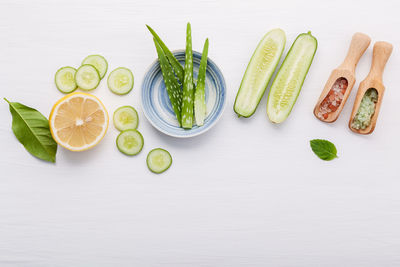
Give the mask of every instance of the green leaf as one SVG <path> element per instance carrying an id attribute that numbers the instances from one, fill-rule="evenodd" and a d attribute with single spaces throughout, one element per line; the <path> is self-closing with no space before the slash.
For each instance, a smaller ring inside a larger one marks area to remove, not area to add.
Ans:
<path id="1" fill-rule="evenodd" d="M 199 69 L 198 76 L 197 86 L 195 87 L 194 108 L 194 112 L 196 123 L 199 126 L 203 126 L 206 115 L 205 89 L 205 83 L 206 73 L 208 54 L 208 49 L 209 43 L 208 38 L 207 38 L 204 45 Z"/>
<path id="2" fill-rule="evenodd" d="M 182 115 L 181 113 L 182 119 L 182 127 L 187 129 L 191 129 L 193 125 L 193 116 L 194 96 L 193 73 L 193 55 L 192 46 L 191 27 L 190 23 L 187 23 L 186 38 L 185 66 L 184 67 L 184 77 L 182 93 Z"/>
<path id="3" fill-rule="evenodd" d="M 163 77 L 167 92 L 173 109 L 178 121 L 179 125 L 181 125 L 181 116 L 182 94 L 181 89 L 177 79 L 174 74 L 173 68 L 169 63 L 164 52 L 163 51 L 160 45 L 155 38 L 153 38 L 156 48 Z"/>
<path id="4" fill-rule="evenodd" d="M 182 84 L 184 80 L 184 69 L 182 66 L 165 44 L 153 29 L 148 25 L 146 25 L 146 26 L 158 43 L 164 52 L 172 67 L 179 80 Z"/>
<path id="5" fill-rule="evenodd" d="M 310 141 L 310 145 L 312 150 L 320 159 L 328 161 L 332 160 L 336 158 L 337 158 L 337 150 L 334 144 L 329 141 L 320 139 L 315 139 Z"/>
<path id="6" fill-rule="evenodd" d="M 16 102 L 10 102 L 5 98 L 4 98 L 9 105 L 13 120 L 12 121 L 12 129 L 16 137 L 26 150 L 34 156 L 46 161 L 55 162 L 57 148 L 57 144 L 52 137 L 49 127 L 49 123 L 46 117 L 45 117 L 37 110 Z"/>

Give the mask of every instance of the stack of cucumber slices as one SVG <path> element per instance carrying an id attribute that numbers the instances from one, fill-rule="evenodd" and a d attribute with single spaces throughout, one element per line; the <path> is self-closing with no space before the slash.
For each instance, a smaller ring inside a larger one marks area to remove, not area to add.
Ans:
<path id="1" fill-rule="evenodd" d="M 115 128 L 122 132 L 118 136 L 116 141 L 117 147 L 122 153 L 132 156 L 138 154 L 142 150 L 144 142 L 142 135 L 137 129 L 139 122 L 138 114 L 135 108 L 131 106 L 123 106 L 114 111 L 113 117 L 113 121 Z"/>
<path id="2" fill-rule="evenodd" d="M 108 62 L 102 55 L 89 55 L 83 60 L 81 65 L 78 69 L 68 66 L 60 68 L 55 75 L 55 84 L 59 91 L 66 94 L 72 93 L 74 91 L 79 88 L 84 91 L 90 91 L 96 89 L 107 72 L 108 68 Z M 119 67 L 112 71 L 108 77 L 107 83 L 110 90 L 112 92 L 119 95 L 123 95 L 128 93 L 132 90 L 134 83 L 134 78 L 132 72 L 128 69 L 124 67 Z"/>
<path id="3" fill-rule="evenodd" d="M 126 155 L 133 156 L 139 154 L 142 150 L 144 144 L 144 140 L 142 135 L 137 129 L 139 123 L 139 119 L 138 114 L 135 108 L 131 106 L 122 106 L 115 110 L 113 117 L 113 121 L 114 125 L 117 130 L 121 131 L 116 140 L 116 144 L 119 151 Z M 155 173 L 161 173 L 167 170 L 171 166 L 172 162 L 172 158 L 169 152 L 161 148 L 157 148 L 152 150 L 151 150 L 147 156 L 147 165 L 150 170 Z"/>

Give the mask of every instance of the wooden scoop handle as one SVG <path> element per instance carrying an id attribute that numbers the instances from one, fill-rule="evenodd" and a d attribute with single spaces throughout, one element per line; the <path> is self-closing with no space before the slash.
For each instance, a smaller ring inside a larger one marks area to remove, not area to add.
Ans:
<path id="1" fill-rule="evenodd" d="M 344 61 L 339 68 L 348 69 L 352 72 L 354 73 L 355 71 L 356 66 L 358 63 L 361 57 L 364 53 L 365 51 L 368 47 L 371 41 L 371 38 L 365 34 L 361 33 L 358 32 L 353 35 L 351 43 L 346 57 Z"/>
<path id="2" fill-rule="evenodd" d="M 368 78 L 372 80 L 376 80 L 382 83 L 382 78 L 384 69 L 387 62 L 392 52 L 393 48 L 392 44 L 383 41 L 379 41 L 374 44 L 373 51 L 373 56 L 371 68 L 369 73 Z"/>

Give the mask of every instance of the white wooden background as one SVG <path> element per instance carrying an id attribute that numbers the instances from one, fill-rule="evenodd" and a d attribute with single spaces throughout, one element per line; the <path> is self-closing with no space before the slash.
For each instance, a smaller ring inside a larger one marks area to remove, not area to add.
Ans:
<path id="1" fill-rule="evenodd" d="M 379 1 L 265 1 L 256 1 L 98 0 L 38 1 L 0 0 L 0 96 L 29 105 L 48 115 L 53 104 L 62 94 L 54 87 L 54 72 L 63 65 L 78 66 L 86 55 L 98 52 L 107 58 L 110 69 L 125 66 L 132 69 L 135 76 L 134 91 L 122 97 L 111 94 L 104 80 L 94 94 L 101 98 L 111 114 L 118 106 L 130 104 L 138 108 L 140 119 L 139 129 L 146 139 L 143 151 L 136 157 L 125 157 L 115 147 L 116 130 L 111 126 L 104 140 L 93 150 L 75 154 L 59 147 L 56 164 L 48 164 L 29 155 L 11 133 L 11 119 L 6 102 L 0 103 L 0 266 L 42 266 L 46 267 L 73 266 L 400 266 L 400 176 L 399 172 L 400 126 L 399 106 L 400 94 L 399 56 L 400 2 L 395 0 Z M 140 104 L 140 87 L 146 69 L 156 56 L 151 37 L 144 24 L 152 25 L 171 49 L 184 48 L 186 21 L 192 22 L 194 50 L 201 50 L 206 36 L 210 39 L 209 56 L 219 65 L 225 76 L 227 87 L 227 107 L 219 123 L 208 133 L 192 139 L 182 140 L 168 137 L 156 131 L 145 119 Z M 256 114 L 250 119 L 238 119 L 232 109 L 234 98 L 249 59 L 260 38 L 269 30 L 279 26 L 287 32 L 287 50 L 298 33 L 311 30 L 319 42 L 318 51 L 295 107 L 289 119 L 281 125 L 272 125 L 266 118 L 266 98 L 262 100 Z M 361 59 L 356 73 L 357 83 L 338 121 L 331 125 L 323 124 L 313 117 L 312 110 L 331 71 L 344 59 L 352 34 L 357 31 L 368 33 L 373 41 L 384 40 L 395 44 L 383 78 L 387 89 L 376 131 L 370 136 L 360 136 L 348 131 L 347 124 L 358 84 L 368 73 L 371 61 L 372 45 Z M 162 146 L 170 151 L 174 159 L 173 167 L 162 175 L 154 175 L 147 170 L 145 160 L 148 150 Z M 309 147 L 309 139 L 326 138 L 337 144 L 339 159 L 325 163 L 314 156 Z"/>

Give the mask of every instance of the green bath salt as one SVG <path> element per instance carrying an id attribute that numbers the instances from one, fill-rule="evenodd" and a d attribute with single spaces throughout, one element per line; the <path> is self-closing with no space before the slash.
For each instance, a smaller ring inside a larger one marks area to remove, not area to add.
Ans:
<path id="1" fill-rule="evenodd" d="M 376 89 L 372 88 L 371 88 L 367 90 L 362 99 L 358 110 L 351 124 L 352 128 L 357 129 L 365 129 L 370 125 L 371 121 L 371 119 L 375 111 L 376 104 L 378 100 L 378 93 Z"/>

